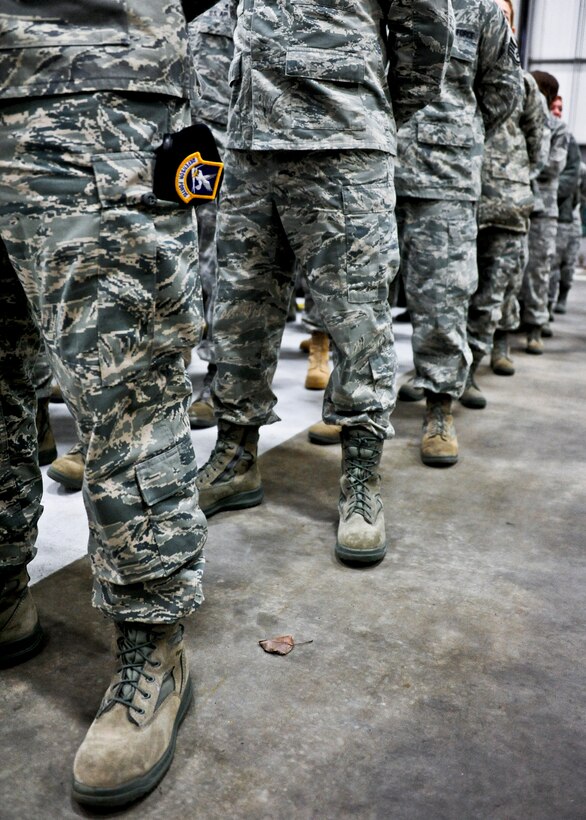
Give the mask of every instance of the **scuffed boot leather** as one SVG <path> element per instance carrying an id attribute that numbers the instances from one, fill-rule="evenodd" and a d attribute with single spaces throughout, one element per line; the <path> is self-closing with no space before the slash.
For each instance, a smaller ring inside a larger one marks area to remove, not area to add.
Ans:
<path id="1" fill-rule="evenodd" d="M 138 799 L 150 791 L 161 781 L 173 759 L 177 731 L 192 701 L 192 689 L 183 646 L 183 628 L 181 624 L 148 624 L 116 623 L 119 667 L 112 680 L 94 720 L 76 755 L 73 768 L 73 796 L 81 804 L 96 808 L 121 806 Z"/>

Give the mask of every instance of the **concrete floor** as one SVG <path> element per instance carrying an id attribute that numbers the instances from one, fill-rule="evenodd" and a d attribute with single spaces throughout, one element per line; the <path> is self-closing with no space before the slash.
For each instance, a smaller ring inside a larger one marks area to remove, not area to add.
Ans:
<path id="1" fill-rule="evenodd" d="M 164 782 L 140 804 L 116 815 L 157 820 L 247 818 L 272 820 L 338 818 L 480 818 L 554 820 L 586 817 L 586 744 L 584 714 L 584 534 L 586 517 L 585 406 L 586 277 L 572 289 L 570 313 L 557 319 L 544 356 L 532 357 L 522 352 L 523 337 L 515 337 L 516 376 L 504 379 L 481 367 L 480 380 L 490 403 L 484 411 L 455 410 L 462 460 L 447 471 L 422 466 L 418 449 L 422 405 L 399 404 L 394 416 L 397 437 L 386 445 L 382 467 L 389 550 L 381 565 L 360 570 L 345 567 L 334 559 L 339 447 L 321 448 L 307 443 L 305 429 L 264 452 L 260 460 L 267 500 L 253 511 L 225 513 L 210 520 L 205 604 L 186 629 L 196 698 L 179 736 L 175 760 Z M 0 817 L 6 820 L 91 817 L 70 801 L 69 786 L 72 758 L 96 710 L 109 677 L 108 637 L 102 617 L 89 605 L 89 566 L 79 557 L 36 583 L 33 590 L 50 640 L 41 656 L 2 674 L 0 741 L 3 764 L 0 774 Z M 300 644 L 286 658 L 264 654 L 257 641 L 291 633 Z M 82 518 L 69 521 L 79 543 L 85 539 Z M 61 517 L 68 503 L 80 498 L 62 495 Z"/>

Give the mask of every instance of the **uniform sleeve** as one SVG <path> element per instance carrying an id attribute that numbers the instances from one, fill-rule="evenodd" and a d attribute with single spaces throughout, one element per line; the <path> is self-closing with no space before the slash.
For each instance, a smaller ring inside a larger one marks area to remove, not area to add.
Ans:
<path id="1" fill-rule="evenodd" d="M 569 137 L 569 133 L 566 127 L 562 123 L 562 127 L 553 128 L 551 142 L 548 160 L 539 177 L 539 181 L 548 181 L 558 178 L 564 169 L 567 160 Z"/>
<path id="2" fill-rule="evenodd" d="M 547 121 L 547 111 L 544 105 L 544 99 L 533 77 L 529 74 L 524 74 L 525 93 L 523 110 L 520 119 L 520 125 L 525 137 L 530 167 L 530 174 L 532 178 L 538 175 L 545 160 L 542 149 L 543 138 Z"/>
<path id="3" fill-rule="evenodd" d="M 417 111 L 439 96 L 448 63 L 455 30 L 455 26 L 451 0 L 392 0 L 388 6 L 387 14 L 388 26 L 388 54 L 389 60 L 388 79 L 395 117 L 399 126 L 403 124 Z"/>
<path id="4" fill-rule="evenodd" d="M 516 42 L 511 33 L 504 14 L 493 0 L 487 0 L 481 7 L 480 12 L 483 17 L 479 42 L 477 71 L 475 81 L 475 91 L 487 135 L 508 118 L 518 104 L 520 105 L 523 92 L 523 77 Z"/>
<path id="5" fill-rule="evenodd" d="M 569 197 L 573 197 L 579 184 L 581 157 L 579 148 L 573 136 L 569 134 L 567 157 L 566 163 L 560 175 L 558 193 L 558 202 L 565 200 Z"/>

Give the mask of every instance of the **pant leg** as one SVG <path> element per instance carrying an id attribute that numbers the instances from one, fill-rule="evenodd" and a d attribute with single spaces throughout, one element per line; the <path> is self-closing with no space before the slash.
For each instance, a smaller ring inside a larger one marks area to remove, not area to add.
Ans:
<path id="1" fill-rule="evenodd" d="M 573 222 L 568 225 L 568 236 L 564 255 L 560 267 L 560 284 L 566 291 L 570 289 L 573 282 L 574 275 L 580 248 L 580 241 L 582 233 L 581 228 L 581 221 L 577 213 Z M 560 226 L 558 222 L 558 231 Z"/>
<path id="2" fill-rule="evenodd" d="M 464 388 L 472 356 L 467 340 L 467 321 L 469 302 L 478 282 L 476 251 L 477 228 L 475 203 L 469 202 L 447 201 L 400 198 L 397 205 L 397 217 L 401 258 L 401 268 L 413 330 L 412 341 L 414 361 L 417 373 L 414 384 L 437 393 L 446 393 L 458 398 Z"/>
<path id="3" fill-rule="evenodd" d="M 396 362 L 388 288 L 398 269 L 398 246 L 394 213 L 395 198 L 392 161 L 388 155 L 374 151 L 341 151 L 337 152 L 319 152 L 281 159 L 275 181 L 278 209 L 287 237 L 296 256 L 304 267 L 315 305 L 334 346 L 334 366 L 324 397 L 323 417 L 326 422 L 349 426 L 363 426 L 382 436 L 392 432 L 389 420 L 395 401 Z"/>
<path id="4" fill-rule="evenodd" d="M 477 241 L 478 287 L 470 299 L 467 328 L 469 344 L 475 359 L 480 359 L 491 350 L 494 333 L 501 322 L 505 295 L 513 282 L 518 281 L 521 264 L 524 234 L 493 227 L 479 230 Z"/>
<path id="5" fill-rule="evenodd" d="M 527 324 L 535 326 L 543 326 L 548 322 L 549 316 L 547 304 L 548 300 L 551 265 L 555 255 L 556 247 L 557 221 L 555 217 L 539 216 L 532 216 L 529 233 L 529 252 L 528 261 L 524 274 L 521 296 L 524 305 L 523 320 Z"/>
<path id="6" fill-rule="evenodd" d="M 0 292 L 2 296 L 2 309 L 0 313 L 0 567 L 25 564 L 31 561 L 36 553 L 37 523 L 41 513 L 42 481 L 38 463 L 35 417 L 36 403 L 33 379 L 33 372 L 40 342 L 40 337 L 21 284 L 7 254 L 4 243 L 0 240 Z"/>
<path id="7" fill-rule="evenodd" d="M 519 327 L 521 318 L 520 313 L 519 294 L 520 296 L 523 280 L 524 272 L 527 264 L 528 256 L 528 233 L 521 233 L 516 235 L 518 244 L 518 259 L 517 264 L 512 272 L 511 278 L 507 284 L 503 298 L 502 314 L 498 329 L 505 331 L 514 331 Z"/>
<path id="8" fill-rule="evenodd" d="M 271 388 L 294 282 L 294 256 L 286 237 L 276 208 L 274 194 L 275 154 L 271 152 L 228 151 L 225 155 L 225 174 L 218 216 L 218 289 L 213 320 L 217 370 L 212 389 L 215 407 L 220 418 L 233 424 L 261 425 L 280 420 L 273 409 L 277 399 Z"/>
<path id="9" fill-rule="evenodd" d="M 164 134 L 189 121 L 186 107 L 179 102 L 101 92 L 0 105 L 0 140 L 5 148 L 0 160 L 0 229 L 41 330 L 53 370 L 76 419 L 89 420 L 90 428 L 82 430 L 88 446 L 83 494 L 90 530 L 90 552 L 94 577 L 94 604 L 116 619 L 170 622 L 191 612 L 201 603 L 202 550 L 206 534 L 205 520 L 197 505 L 196 468 L 187 414 L 192 388 L 183 366 L 182 351 L 197 344 L 201 327 L 201 302 L 196 271 L 197 239 L 192 211 L 154 202 L 151 193 L 153 148 Z"/>

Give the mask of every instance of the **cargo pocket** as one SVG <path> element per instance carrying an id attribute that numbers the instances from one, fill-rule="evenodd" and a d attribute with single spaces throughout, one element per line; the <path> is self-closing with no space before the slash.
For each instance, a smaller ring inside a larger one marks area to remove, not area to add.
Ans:
<path id="1" fill-rule="evenodd" d="M 347 295 L 349 303 L 365 303 L 379 301 L 387 298 L 392 258 L 394 192 L 390 182 L 343 187 L 343 202 L 345 223 Z"/>
<path id="2" fill-rule="evenodd" d="M 146 518 L 158 551 L 147 571 L 148 577 L 158 577 L 169 574 L 178 569 L 199 552 L 205 540 L 206 520 L 197 503 L 197 492 L 195 486 L 196 463 L 191 442 L 186 439 L 164 452 L 151 457 L 135 466 L 135 473 L 138 487 L 146 509 Z"/>

